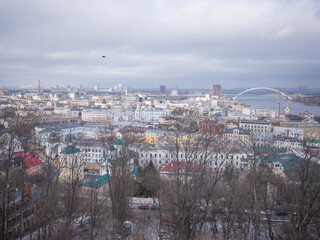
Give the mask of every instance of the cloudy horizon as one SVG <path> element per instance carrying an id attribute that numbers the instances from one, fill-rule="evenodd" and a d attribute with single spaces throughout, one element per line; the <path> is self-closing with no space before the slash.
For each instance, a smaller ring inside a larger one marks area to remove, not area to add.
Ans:
<path id="1" fill-rule="evenodd" d="M 272 87 L 295 87 L 299 85 L 307 85 L 311 88 L 320 88 L 320 2 L 316 0 L 298 0 L 294 1 L 282 0 L 258 1 L 244 0 L 235 1 L 229 0 L 187 0 L 183 1 L 155 0 L 143 0 L 131 1 L 127 0 L 61 1 L 45 1 L 41 0 L 21 1 L 2 0 L 0 4 L 0 86 L 37 86 L 39 78 L 44 87 L 69 85 L 107 88 L 119 83 L 126 87 L 143 88 L 155 88 L 163 84 L 170 88 L 177 86 L 181 88 L 210 88 L 211 84 L 223 82 L 224 88 L 253 87 L 263 86 Z"/>

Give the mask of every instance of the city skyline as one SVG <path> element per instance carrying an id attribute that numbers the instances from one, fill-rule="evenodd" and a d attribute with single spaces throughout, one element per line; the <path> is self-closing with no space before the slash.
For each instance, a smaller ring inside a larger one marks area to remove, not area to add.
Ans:
<path id="1" fill-rule="evenodd" d="M 35 1 L 28 2 L 20 1 L 1 1 L 0 6 L 0 86 L 14 86 L 37 87 L 39 78 L 43 87 L 65 86 L 69 84 L 73 86 L 98 86 L 105 89 L 121 82 L 123 86 L 137 88 L 156 88 L 161 85 L 166 85 L 169 90 L 177 85 L 182 88 L 200 88 L 209 89 L 212 84 L 219 84 L 222 79 L 224 89 L 264 86 L 281 88 L 307 85 L 311 88 L 320 88 L 320 50 L 318 42 L 320 38 L 320 3 L 314 0 L 289 2 L 285 1 L 193 1 L 124 1 L 96 1 L 90 5 L 84 1 L 53 2 Z"/>

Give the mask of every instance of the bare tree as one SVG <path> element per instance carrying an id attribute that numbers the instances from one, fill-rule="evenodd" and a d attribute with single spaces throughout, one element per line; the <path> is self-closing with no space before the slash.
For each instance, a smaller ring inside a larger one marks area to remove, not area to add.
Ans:
<path id="1" fill-rule="evenodd" d="M 38 117 L 38 113 L 34 111 L 24 111 L 20 110 L 15 107 L 7 107 L 1 109 L 0 114 L 0 128 L 1 132 L 0 143 L 0 147 L 1 153 L 4 159 L 2 166 L 3 176 L 1 180 L 2 202 L 2 207 L 1 216 L 2 220 L 1 225 L 1 235 L 4 239 L 7 236 L 9 228 L 8 221 L 8 217 L 9 201 L 5 201 L 9 194 L 8 190 L 9 190 L 8 184 L 12 177 L 10 173 L 10 166 L 13 154 L 17 148 L 23 149 L 25 153 L 31 148 L 30 144 L 32 137 L 32 128 L 36 125 Z M 22 161 L 23 164 L 21 173 L 20 178 L 22 186 L 21 188 L 22 192 L 22 196 L 24 196 L 24 176 L 26 168 L 28 161 Z M 23 206 L 21 206 L 20 211 L 20 229 L 22 230 L 22 217 Z"/>
<path id="2" fill-rule="evenodd" d="M 292 226 L 294 230 L 296 239 L 307 239 L 312 236 L 310 223 L 318 222 L 320 207 L 319 203 L 320 199 L 320 186 L 319 182 L 320 176 L 320 162 L 319 153 L 306 146 L 304 149 L 303 155 L 299 154 L 301 156 L 296 156 L 291 167 L 287 172 L 287 179 L 278 184 L 281 194 L 285 204 L 289 209 L 291 213 Z"/>
<path id="3" fill-rule="evenodd" d="M 60 179 L 64 181 L 64 199 L 65 215 L 66 219 L 65 223 L 66 231 L 68 234 L 68 239 L 72 239 L 72 229 L 73 231 L 72 221 L 75 216 L 76 212 L 79 207 L 79 195 L 80 179 L 83 178 L 83 167 L 82 154 L 78 148 L 70 144 L 61 151 L 61 155 L 59 161 L 63 163 L 63 167 L 62 172 L 63 176 L 60 175 Z"/>
<path id="4" fill-rule="evenodd" d="M 39 143 L 40 139 L 35 139 L 34 145 L 36 146 L 35 153 L 45 161 L 44 167 L 42 169 L 43 174 L 42 181 L 37 181 L 37 186 L 40 190 L 41 195 L 38 201 L 37 214 L 37 227 L 38 239 L 52 239 L 55 235 L 54 227 L 54 223 L 57 218 L 61 216 L 61 212 L 59 210 L 59 199 L 62 192 L 60 187 L 59 180 L 60 175 L 63 168 L 63 163 L 59 161 L 58 152 L 63 143 L 60 134 L 53 133 L 55 134 L 51 134 L 48 140 L 49 145 L 43 146 Z"/>
<path id="5" fill-rule="evenodd" d="M 118 138 L 118 140 L 113 133 L 113 129 L 108 129 L 104 132 L 99 133 L 99 138 L 104 147 L 109 150 L 106 159 L 106 164 L 105 162 L 107 176 L 110 176 L 109 187 L 109 193 L 111 201 L 112 210 L 113 230 L 113 239 L 117 233 L 121 232 L 122 225 L 127 216 L 127 211 L 129 192 L 129 184 L 132 178 L 132 174 L 131 173 L 133 165 L 133 155 L 136 148 L 136 144 L 140 144 L 141 140 L 133 135 L 129 134 L 123 134 L 122 139 Z"/>
<path id="6" fill-rule="evenodd" d="M 212 203 L 211 200 L 214 190 L 220 176 L 217 171 L 211 171 L 209 170 L 213 160 L 222 149 L 222 141 L 219 137 L 208 132 L 197 134 L 191 131 L 187 134 L 183 131 L 179 129 L 174 136 L 167 136 L 166 143 L 166 147 L 174 158 L 174 172 L 172 176 L 169 180 L 163 180 L 161 187 L 165 188 L 160 192 L 165 193 L 162 197 L 162 207 L 165 211 L 169 212 L 175 226 L 175 234 L 177 239 L 195 239 L 197 235 L 201 230 Z"/>

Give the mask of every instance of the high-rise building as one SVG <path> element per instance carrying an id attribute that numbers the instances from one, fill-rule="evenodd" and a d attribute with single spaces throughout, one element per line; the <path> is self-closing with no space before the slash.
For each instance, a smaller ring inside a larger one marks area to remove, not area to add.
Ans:
<path id="1" fill-rule="evenodd" d="M 221 91 L 222 85 L 218 84 L 213 84 L 212 87 L 212 96 L 216 96 L 220 97 L 221 95 Z"/>
<path id="2" fill-rule="evenodd" d="M 122 84 L 120 82 L 118 85 L 118 91 L 121 91 L 122 89 Z"/>
<path id="3" fill-rule="evenodd" d="M 161 85 L 160 88 L 160 93 L 166 93 L 166 85 Z"/>

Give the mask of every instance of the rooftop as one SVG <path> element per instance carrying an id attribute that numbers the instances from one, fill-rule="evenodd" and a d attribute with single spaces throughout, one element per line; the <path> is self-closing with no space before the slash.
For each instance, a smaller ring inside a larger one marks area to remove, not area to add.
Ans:
<path id="1" fill-rule="evenodd" d="M 89 180 L 84 182 L 82 186 L 93 188 L 98 188 L 108 183 L 109 183 L 110 179 L 111 178 L 107 175 L 109 174 L 104 174 L 106 175 L 98 176 L 97 176 Z"/>
<path id="2" fill-rule="evenodd" d="M 260 124 L 269 125 L 272 123 L 268 121 L 253 120 L 241 120 L 240 123 L 253 124 Z"/>
<path id="3" fill-rule="evenodd" d="M 80 152 L 80 149 L 74 146 L 70 145 L 68 146 L 60 151 L 62 152 L 60 153 L 65 154 L 75 154 Z"/>
<path id="4" fill-rule="evenodd" d="M 36 155 L 30 152 L 27 152 L 21 151 L 19 152 L 15 152 L 14 151 L 13 156 L 19 156 L 23 159 L 25 166 L 27 169 L 31 168 L 35 166 L 41 165 L 42 163 Z"/>

